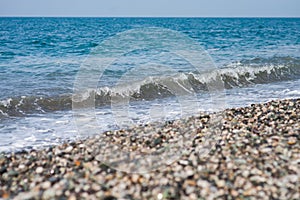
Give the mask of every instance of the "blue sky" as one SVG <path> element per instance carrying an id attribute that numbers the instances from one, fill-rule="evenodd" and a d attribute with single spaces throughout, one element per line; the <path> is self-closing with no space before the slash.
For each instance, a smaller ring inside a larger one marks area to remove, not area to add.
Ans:
<path id="1" fill-rule="evenodd" d="M 238 16 L 247 17 L 271 17 L 269 16 L 280 17 L 282 16 L 287 17 L 300 17 L 300 0 L 0 0 L 0 16 L 179 16 L 218 17 L 222 16 L 227 17 L 234 17 Z"/>

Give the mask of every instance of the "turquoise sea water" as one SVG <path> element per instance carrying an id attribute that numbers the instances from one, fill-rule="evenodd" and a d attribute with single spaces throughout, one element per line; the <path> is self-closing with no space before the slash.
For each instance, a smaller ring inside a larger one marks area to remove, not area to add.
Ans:
<path id="1" fill-rule="evenodd" d="M 167 89 L 156 83 L 158 79 L 173 82 L 187 81 L 198 95 L 198 102 L 190 102 L 199 104 L 199 110 L 214 111 L 213 106 L 209 103 L 209 96 L 205 88 L 208 81 L 218 72 L 224 85 L 225 107 L 233 107 L 249 105 L 253 103 L 264 102 L 272 99 L 295 98 L 300 96 L 300 18 L 294 18 L 0 18 L 0 151 L 6 151 L 35 148 L 40 146 L 56 144 L 66 140 L 73 140 L 78 136 L 72 113 L 72 97 L 74 83 L 79 69 L 93 51 L 106 40 L 128 30 L 151 27 L 161 28 L 173 30 L 190 38 L 201 46 L 211 58 L 215 64 L 215 68 L 201 74 L 189 69 L 180 59 L 170 59 L 178 74 L 170 74 L 166 71 L 153 77 L 151 69 L 135 73 L 139 81 L 133 79 L 132 83 L 120 89 L 119 94 L 131 97 L 129 114 L 131 119 L 136 123 L 146 123 L 152 120 L 173 119 L 181 116 L 177 99 L 169 94 Z M 127 65 L 132 58 L 136 60 L 153 61 L 158 52 L 149 52 L 144 48 L 142 51 L 134 51 L 127 54 L 117 63 L 104 72 L 105 77 L 98 81 L 96 96 L 96 113 L 99 123 L 99 132 L 120 127 L 114 124 L 114 117 L 111 110 L 112 86 L 130 69 Z M 149 115 L 153 106 L 159 109 L 165 106 L 165 115 Z M 135 46 L 134 38 L 129 41 Z"/>

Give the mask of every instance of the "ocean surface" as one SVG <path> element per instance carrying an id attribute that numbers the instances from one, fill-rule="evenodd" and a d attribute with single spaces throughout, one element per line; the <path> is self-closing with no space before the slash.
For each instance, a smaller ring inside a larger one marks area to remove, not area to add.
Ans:
<path id="1" fill-rule="evenodd" d="M 126 127 L 130 125 L 141 124 L 162 120 L 172 120 L 183 116 L 183 104 L 192 106 L 192 111 L 185 114 L 195 114 L 201 111 L 213 112 L 226 108 L 245 106 L 255 103 L 265 102 L 273 99 L 300 98 L 300 18 L 0 18 L 0 151 L 14 151 L 35 149 L 89 136 L 93 133 L 78 134 L 78 125 L 73 116 L 77 114 L 72 107 L 72 98 L 74 94 L 74 85 L 78 84 L 78 74 L 91 59 L 100 55 L 99 46 L 108 52 L 116 50 L 117 46 L 102 46 L 112 38 L 129 35 L 131 30 L 139 30 L 140 37 L 152 28 L 156 31 L 148 41 L 149 45 L 154 40 L 163 47 L 169 41 L 178 41 L 178 46 L 185 43 L 172 34 L 168 36 L 158 33 L 170 30 L 188 38 L 203 49 L 205 56 L 210 59 L 214 67 L 207 66 L 198 72 L 188 61 L 171 53 L 149 48 L 140 48 L 140 44 L 135 37 L 129 37 L 125 40 L 136 50 L 127 52 L 105 69 L 94 88 L 88 88 L 87 97 L 92 94 L 98 132 Z M 178 92 L 182 91 L 193 92 L 196 98 L 184 98 L 185 104 L 180 101 L 180 94 L 174 94 L 170 88 L 179 88 Z M 212 80 L 221 79 L 222 84 L 218 91 L 211 91 L 208 86 Z M 121 104 L 117 102 L 120 98 L 124 100 Z"/>

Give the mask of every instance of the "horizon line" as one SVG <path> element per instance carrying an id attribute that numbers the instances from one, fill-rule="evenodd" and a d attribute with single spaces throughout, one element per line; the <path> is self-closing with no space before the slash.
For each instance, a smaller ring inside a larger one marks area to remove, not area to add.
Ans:
<path id="1" fill-rule="evenodd" d="M 6 17 L 10 18 L 9 17 L 32 18 L 37 18 L 41 17 L 48 18 L 300 18 L 300 16 L 100 16 L 102 15 L 89 16 L 69 15 L 24 15 L 0 15 L 1 18 Z"/>

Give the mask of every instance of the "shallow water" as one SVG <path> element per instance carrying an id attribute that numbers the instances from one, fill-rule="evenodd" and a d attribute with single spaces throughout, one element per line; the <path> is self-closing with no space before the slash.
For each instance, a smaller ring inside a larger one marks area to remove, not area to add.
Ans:
<path id="1" fill-rule="evenodd" d="M 72 99 L 73 89 L 79 70 L 104 42 L 124 31 L 138 28 L 155 27 L 173 30 L 188 37 L 201 46 L 210 57 L 214 64 L 212 68 L 203 65 L 203 71 L 196 70 L 188 61 L 169 52 L 150 49 L 141 49 L 134 39 L 129 40 L 136 49 L 123 55 L 112 63 L 104 72 L 102 77 L 97 80 L 97 87 L 85 93 L 87 97 L 91 94 L 95 95 L 95 110 L 99 132 L 112 129 L 127 127 L 128 124 L 139 124 L 160 120 L 169 120 L 203 111 L 216 111 L 231 107 L 239 107 L 275 99 L 300 98 L 300 19 L 242 18 L 227 19 L 215 18 L 0 18 L 0 151 L 8 151 L 35 148 L 55 144 L 82 137 L 78 134 L 72 111 Z M 191 98 L 184 99 L 184 106 L 177 94 L 172 93 L 171 87 L 180 88 L 177 92 L 183 91 L 192 92 Z M 217 92 L 212 92 L 209 88 L 219 77 L 223 84 Z M 117 103 L 119 99 L 129 101 L 119 108 Z M 156 41 L 162 40 L 153 33 L 151 40 Z M 171 36 L 163 41 L 172 42 Z M 178 46 L 183 45 L 178 39 Z"/>

